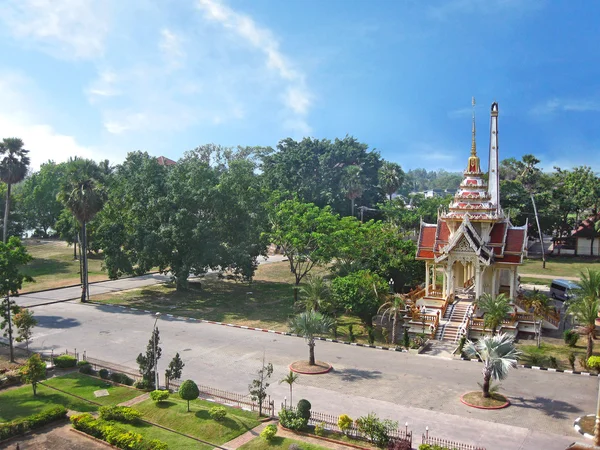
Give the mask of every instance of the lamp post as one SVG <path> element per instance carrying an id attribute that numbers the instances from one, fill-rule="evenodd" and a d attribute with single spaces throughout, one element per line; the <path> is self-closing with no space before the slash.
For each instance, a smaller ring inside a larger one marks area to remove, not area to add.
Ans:
<path id="1" fill-rule="evenodd" d="M 391 277 L 388 283 L 389 287 L 389 291 L 390 295 L 393 295 L 394 293 L 394 281 Z"/>
<path id="2" fill-rule="evenodd" d="M 12 324 L 10 304 L 10 292 L 9 285 L 10 281 L 9 279 L 5 279 L 7 290 L 6 295 L 6 299 L 7 305 L 6 303 L 7 312 L 6 310 L 8 329 L 9 346 L 10 352 L 10 362 L 15 362 L 14 359 L 13 336 L 12 338 Z"/>
<path id="3" fill-rule="evenodd" d="M 158 312 L 155 315 L 156 319 L 153 328 L 153 333 L 152 337 L 153 343 L 154 365 L 155 379 L 155 389 L 159 390 L 159 378 L 157 368 L 158 355 L 157 354 L 157 340 L 156 336 L 157 326 L 157 322 L 162 313 Z"/>

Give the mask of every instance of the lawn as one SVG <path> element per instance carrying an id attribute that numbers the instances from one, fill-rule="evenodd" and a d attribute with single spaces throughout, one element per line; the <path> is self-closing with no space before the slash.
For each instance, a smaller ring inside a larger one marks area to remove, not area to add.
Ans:
<path id="1" fill-rule="evenodd" d="M 156 404 L 149 399 L 133 406 L 142 413 L 144 419 L 149 421 L 218 445 L 229 441 L 255 427 L 259 424 L 256 414 L 238 409 L 226 407 L 227 415 L 223 421 L 219 422 L 213 420 L 208 413 L 211 407 L 218 406 L 213 403 L 201 400 L 190 401 L 190 412 L 187 412 L 187 402 L 172 394 L 168 401 Z"/>
<path id="2" fill-rule="evenodd" d="M 30 239 L 24 241 L 28 253 L 34 258 L 22 271 L 35 279 L 35 282 L 24 282 L 22 293 L 76 284 L 80 284 L 79 261 L 73 259 L 73 246 L 69 246 L 63 241 L 50 241 Z M 91 254 L 88 259 L 89 273 L 89 281 L 98 281 L 108 279 L 106 272 L 102 270 L 102 255 Z"/>
<path id="3" fill-rule="evenodd" d="M 204 444 L 192 439 L 143 422 L 132 424 L 118 422 L 117 426 L 140 434 L 145 438 L 149 440 L 153 439 L 157 439 L 168 444 L 169 448 L 173 450 L 211 449 L 215 447 Z"/>
<path id="4" fill-rule="evenodd" d="M 291 444 L 295 444 L 304 450 L 324 450 L 327 448 L 300 441 L 293 440 L 288 438 L 284 438 L 280 436 L 275 436 L 270 443 L 259 437 L 257 437 L 238 448 L 241 450 L 277 450 L 275 449 L 287 450 Z"/>
<path id="5" fill-rule="evenodd" d="M 551 367 L 549 359 L 551 356 L 557 359 L 557 368 L 561 369 L 570 370 L 569 356 L 572 352 L 575 357 L 575 369 L 581 371 L 586 370 L 579 362 L 581 358 L 585 358 L 586 352 L 586 338 L 580 337 L 579 341 L 575 347 L 569 347 L 564 343 L 562 339 L 557 338 L 543 337 L 539 350 L 536 344 L 532 341 L 525 340 L 517 343 L 517 348 L 523 352 L 520 358 L 520 363 L 540 366 Z M 597 355 L 597 351 L 592 354 Z M 594 350 L 598 349 L 595 346 Z"/>
<path id="6" fill-rule="evenodd" d="M 565 276 L 572 277 L 578 277 L 581 271 L 587 268 L 594 270 L 600 270 L 600 258 L 593 259 L 578 257 L 549 257 L 546 262 L 546 268 L 542 269 L 542 263 L 541 259 L 526 259 L 523 264 L 519 269 L 519 273 L 534 275 L 546 275 L 558 278 Z"/>
<path id="7" fill-rule="evenodd" d="M 62 405 L 69 409 L 82 412 L 90 412 L 98 410 L 98 406 L 88 402 L 50 388 L 43 385 L 38 385 L 37 394 L 34 398 L 31 385 L 26 385 L 21 387 L 0 392 L 0 422 L 7 421 L 37 413 L 53 405 Z M 139 396 L 140 392 L 130 388 L 108 386 L 102 381 L 77 373 L 62 376 L 46 380 L 44 383 L 102 404 L 115 404 Z M 93 391 L 106 388 L 110 395 L 106 397 L 94 398 Z"/>

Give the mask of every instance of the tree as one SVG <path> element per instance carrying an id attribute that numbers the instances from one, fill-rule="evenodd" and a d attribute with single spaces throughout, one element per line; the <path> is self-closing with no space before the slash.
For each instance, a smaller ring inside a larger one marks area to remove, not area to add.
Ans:
<path id="1" fill-rule="evenodd" d="M 39 381 L 45 379 L 46 375 L 46 363 L 41 359 L 39 354 L 32 354 L 29 358 L 25 364 L 20 368 L 20 372 L 23 383 L 31 383 L 33 391 L 33 395 L 36 396 L 37 392 L 37 385 Z"/>
<path id="2" fill-rule="evenodd" d="M 82 269 L 83 277 L 81 303 L 89 299 L 88 278 L 87 225 L 103 207 L 106 199 L 106 193 L 102 185 L 103 175 L 97 163 L 88 159 L 74 158 L 68 162 L 64 179 L 59 194 L 59 198 L 63 203 L 73 214 L 80 224 L 81 228 L 83 265 Z"/>
<path id="3" fill-rule="evenodd" d="M 170 380 L 181 379 L 182 371 L 185 365 L 181 359 L 179 353 L 176 353 L 175 357 L 171 361 L 168 367 L 165 372 L 166 378 Z"/>
<path id="4" fill-rule="evenodd" d="M 30 309 L 26 308 L 22 308 L 18 313 L 14 315 L 13 322 L 17 330 L 18 336 L 17 334 L 16 341 L 21 342 L 25 341 L 26 345 L 27 352 L 29 352 L 28 346 L 33 334 L 32 330 L 37 324 L 37 320 L 34 318 L 33 313 Z"/>
<path id="5" fill-rule="evenodd" d="M 491 294 L 483 293 L 476 302 L 476 306 L 483 311 L 484 327 L 492 329 L 492 335 L 495 335 L 498 327 L 502 322 L 510 313 L 512 310 L 509 299 L 505 294 L 499 294 L 494 298 Z"/>
<path id="6" fill-rule="evenodd" d="M 162 350 L 159 345 L 160 341 L 159 331 L 158 328 L 154 328 L 152 335 L 147 345 L 146 354 L 140 353 L 136 359 L 139 366 L 139 371 L 142 376 L 144 383 L 148 386 L 158 389 L 158 386 L 155 386 L 156 380 L 156 376 L 155 367 L 157 367 L 157 361 L 161 358 Z"/>
<path id="7" fill-rule="evenodd" d="M 289 385 L 290 393 L 290 405 L 294 404 L 293 403 L 293 398 L 292 396 L 293 392 L 292 388 L 294 384 L 298 381 L 299 377 L 299 375 L 291 370 L 290 370 L 288 375 L 283 378 L 279 381 L 279 384 L 285 383 Z"/>
<path id="8" fill-rule="evenodd" d="M 189 402 L 198 398 L 200 393 L 198 387 L 194 381 L 190 380 L 185 380 L 180 386 L 178 393 L 181 398 L 187 401 L 187 412 L 190 412 Z"/>
<path id="9" fill-rule="evenodd" d="M 297 199 L 280 201 L 273 199 L 269 208 L 270 212 L 269 217 L 271 228 L 268 237 L 271 242 L 281 248 L 282 252 L 288 259 L 290 270 L 295 275 L 295 287 L 299 285 L 301 281 L 315 265 L 326 264 L 333 258 L 332 235 L 338 228 L 339 221 L 329 207 L 320 208 L 313 204 L 303 203 Z M 297 287 L 294 291 L 294 300 L 297 301 Z"/>
<path id="10" fill-rule="evenodd" d="M 576 331 L 587 338 L 586 361 L 592 355 L 595 335 L 595 324 L 598 317 L 598 310 L 600 306 L 600 271 L 592 271 L 588 269 L 584 272 L 580 273 L 579 289 L 575 290 L 575 297 L 569 301 L 567 308 L 567 312 L 576 319 L 578 325 Z"/>
<path id="11" fill-rule="evenodd" d="M 18 138 L 4 138 L 0 145 L 0 155 L 4 156 L 0 162 L 0 180 L 7 185 L 7 189 L 4 215 L 3 242 L 6 243 L 8 236 L 8 226 L 10 206 L 11 189 L 12 185 L 20 182 L 25 178 L 30 162 L 28 155 L 29 151 L 23 148 L 24 144 L 22 140 Z"/>
<path id="12" fill-rule="evenodd" d="M 400 296 L 394 296 L 380 306 L 378 313 L 383 311 L 381 319 L 382 323 L 386 315 L 392 319 L 392 344 L 396 344 L 396 333 L 398 321 L 399 317 L 403 314 L 406 308 L 406 302 L 404 298 Z"/>
<path id="13" fill-rule="evenodd" d="M 0 329 L 5 330 L 4 335 L 8 338 L 10 350 L 10 361 L 14 362 L 13 336 L 11 315 L 19 312 L 19 307 L 10 299 L 10 295 L 16 296 L 21 288 L 24 280 L 32 281 L 32 278 L 20 272 L 20 267 L 32 260 L 26 249 L 17 237 L 11 236 L 7 243 L 0 243 L 0 284 L 0 296 L 4 297 L 0 306 L 0 315 L 3 320 L 0 325 Z"/>
<path id="14" fill-rule="evenodd" d="M 333 280 L 332 285 L 332 291 L 337 303 L 358 317 L 366 327 L 372 327 L 372 317 L 377 314 L 380 303 L 378 292 L 385 292 L 388 288 L 388 283 L 381 277 L 366 269 L 351 273 L 344 277 L 339 277 Z"/>
<path id="15" fill-rule="evenodd" d="M 464 348 L 464 352 L 471 358 L 475 357 L 480 359 L 483 363 L 483 374 L 484 378 L 482 386 L 483 398 L 490 398 L 490 384 L 491 380 L 497 380 L 501 381 L 507 377 L 509 369 L 517 367 L 517 359 L 520 353 L 514 346 L 514 338 L 504 333 L 492 336 L 485 336 L 474 343 L 468 339 Z"/>
<path id="16" fill-rule="evenodd" d="M 364 190 L 364 182 L 362 176 L 362 170 L 360 166 L 352 165 L 345 168 L 343 174 L 341 181 L 342 189 L 346 196 L 351 202 L 351 216 L 354 217 L 355 199 L 361 197 Z"/>
<path id="17" fill-rule="evenodd" d="M 262 416 L 262 408 L 264 399 L 268 396 L 266 391 L 270 384 L 267 381 L 271 376 L 273 372 L 273 367 L 271 363 L 265 364 L 265 359 L 263 354 L 262 364 L 261 369 L 258 370 L 257 374 L 257 378 L 252 381 L 248 388 L 252 400 L 258 402 L 259 412 L 259 417 Z"/>
<path id="18" fill-rule="evenodd" d="M 308 275 L 306 279 L 307 283 L 300 289 L 301 297 L 301 302 L 306 310 L 312 310 L 316 311 L 327 312 L 331 305 L 329 301 L 331 293 L 328 282 L 322 276 L 314 276 Z"/>
<path id="19" fill-rule="evenodd" d="M 379 185 L 385 194 L 388 195 L 390 204 L 392 201 L 392 195 L 398 191 L 404 182 L 405 175 L 400 165 L 395 163 L 385 161 L 382 165 L 378 173 Z"/>
<path id="20" fill-rule="evenodd" d="M 553 304 L 549 297 L 542 293 L 537 289 L 535 289 L 524 297 L 524 303 L 527 309 L 533 313 L 535 318 L 539 321 L 537 333 L 537 345 L 539 349 L 541 344 L 542 324 L 542 320 L 554 309 Z"/>
<path id="21" fill-rule="evenodd" d="M 309 365 L 315 365 L 315 356 L 314 352 L 316 335 L 329 333 L 334 325 L 333 319 L 318 312 L 314 311 L 306 311 L 297 315 L 290 320 L 289 326 L 292 333 L 298 334 L 304 337 L 309 347 Z"/>

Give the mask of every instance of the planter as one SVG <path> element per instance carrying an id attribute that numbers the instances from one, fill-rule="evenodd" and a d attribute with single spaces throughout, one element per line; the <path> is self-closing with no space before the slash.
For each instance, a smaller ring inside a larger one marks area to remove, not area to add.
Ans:
<path id="1" fill-rule="evenodd" d="M 429 343 L 429 339 L 427 339 L 424 343 L 423 345 L 416 349 L 409 348 L 409 353 L 414 354 L 419 354 L 423 352 L 427 347 Z"/>

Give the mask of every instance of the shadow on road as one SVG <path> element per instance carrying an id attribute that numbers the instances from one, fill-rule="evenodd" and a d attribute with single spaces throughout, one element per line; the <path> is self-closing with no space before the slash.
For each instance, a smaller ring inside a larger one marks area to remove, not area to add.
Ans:
<path id="1" fill-rule="evenodd" d="M 57 329 L 72 328 L 80 325 L 80 323 L 77 319 L 66 318 L 59 316 L 51 316 L 37 315 L 36 313 L 35 318 L 38 322 L 36 326 L 42 328 L 55 328 Z"/>
<path id="2" fill-rule="evenodd" d="M 382 374 L 381 372 L 376 370 L 372 370 L 356 369 L 349 368 L 347 369 L 335 369 L 330 373 L 337 377 L 341 378 L 342 381 L 353 382 L 363 380 L 371 380 L 381 378 Z"/>
<path id="3" fill-rule="evenodd" d="M 518 397 L 511 397 L 510 398 L 511 405 L 518 408 L 523 408 L 539 410 L 548 416 L 557 419 L 566 419 L 579 413 L 583 411 L 578 407 L 566 402 L 538 396 L 532 398 Z"/>

